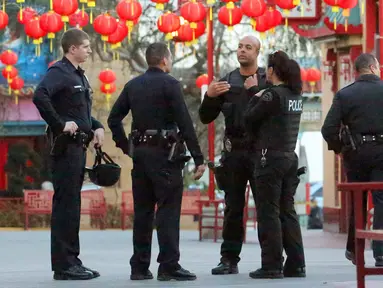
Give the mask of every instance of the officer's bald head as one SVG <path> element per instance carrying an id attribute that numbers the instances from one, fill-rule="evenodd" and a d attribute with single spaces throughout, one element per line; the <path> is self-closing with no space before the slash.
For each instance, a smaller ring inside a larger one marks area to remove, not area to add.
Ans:
<path id="1" fill-rule="evenodd" d="M 380 70 L 379 63 L 375 56 L 371 54 L 367 53 L 363 53 L 357 57 L 355 61 L 355 69 L 358 74 L 374 74 L 380 76 Z"/>
<path id="2" fill-rule="evenodd" d="M 256 65 L 257 61 L 257 59 L 261 45 L 259 39 L 254 36 L 250 35 L 243 37 L 239 42 L 237 50 L 237 58 L 240 65 L 244 67 L 248 67 L 254 65 Z"/>

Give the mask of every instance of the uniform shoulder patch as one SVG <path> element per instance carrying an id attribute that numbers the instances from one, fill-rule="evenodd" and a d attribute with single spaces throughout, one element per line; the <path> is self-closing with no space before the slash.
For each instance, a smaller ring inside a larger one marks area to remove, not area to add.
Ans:
<path id="1" fill-rule="evenodd" d="M 262 94 L 261 99 L 264 101 L 269 102 L 273 100 L 273 96 L 274 96 L 272 92 L 270 91 L 266 91 L 266 92 Z"/>

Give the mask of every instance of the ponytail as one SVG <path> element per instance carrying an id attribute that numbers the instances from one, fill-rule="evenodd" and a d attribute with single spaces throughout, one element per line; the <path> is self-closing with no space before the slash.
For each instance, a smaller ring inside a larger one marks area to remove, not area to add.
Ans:
<path id="1" fill-rule="evenodd" d="M 294 60 L 289 58 L 289 57 L 285 52 L 281 51 L 277 51 L 269 55 L 268 62 L 268 67 L 272 67 L 275 74 L 279 79 L 281 81 L 285 83 L 294 93 L 301 94 L 302 92 L 302 83 L 300 67 L 298 63 Z"/>
<path id="2" fill-rule="evenodd" d="M 302 94 L 302 87 L 301 70 L 299 65 L 295 60 L 291 59 L 289 59 L 287 64 L 288 66 L 288 72 L 286 76 L 287 79 L 283 79 L 281 80 L 286 82 L 286 83 L 292 91 L 298 94 Z"/>

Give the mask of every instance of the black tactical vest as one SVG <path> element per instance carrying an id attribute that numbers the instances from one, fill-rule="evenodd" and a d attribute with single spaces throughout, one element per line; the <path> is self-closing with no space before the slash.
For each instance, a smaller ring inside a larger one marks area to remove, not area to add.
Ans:
<path id="1" fill-rule="evenodd" d="M 284 152 L 292 152 L 295 150 L 299 129 L 301 116 L 303 109 L 303 99 L 301 95 L 294 94 L 287 86 L 280 85 L 269 88 L 280 96 L 280 108 L 278 114 L 270 117 L 262 124 L 257 134 L 255 141 L 255 145 L 256 149 L 263 149 L 276 150 Z"/>
<path id="2" fill-rule="evenodd" d="M 227 74 L 224 78 L 231 86 L 230 89 L 224 96 L 225 101 L 222 107 L 222 112 L 224 116 L 225 120 L 225 135 L 231 138 L 241 138 L 245 136 L 244 119 L 244 112 L 246 108 L 248 103 L 253 95 L 250 95 L 244 85 L 245 78 L 240 74 L 239 68 L 238 68 Z M 265 69 L 260 67 L 257 71 L 258 81 L 260 87 L 266 85 L 266 78 Z"/>

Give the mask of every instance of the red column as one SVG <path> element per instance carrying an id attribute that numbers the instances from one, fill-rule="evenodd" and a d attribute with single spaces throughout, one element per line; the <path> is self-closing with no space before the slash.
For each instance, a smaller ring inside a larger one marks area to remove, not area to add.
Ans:
<path id="1" fill-rule="evenodd" d="M 381 79 L 383 79 L 383 0 L 379 0 L 379 39 L 379 52 L 380 62 L 381 68 L 380 66 L 381 74 Z M 375 7 L 376 9 L 376 4 Z"/>
<path id="2" fill-rule="evenodd" d="M 211 20 L 208 12 L 207 19 L 207 51 L 207 57 L 208 83 L 210 84 L 213 79 L 214 75 L 213 58 L 214 45 L 213 38 L 213 27 L 212 18 Z M 210 161 L 214 162 L 215 154 L 215 128 L 214 121 L 208 125 L 208 152 Z M 209 168 L 209 182 L 208 193 L 210 201 L 215 199 L 215 184 L 213 171 Z M 211 9 L 213 8 L 208 8 Z"/>
<path id="3" fill-rule="evenodd" d="M 7 185 L 6 180 L 6 175 L 4 169 L 4 167 L 7 162 L 8 148 L 8 144 L 7 142 L 2 140 L 1 142 L 0 140 L 0 190 L 5 190 Z"/>

